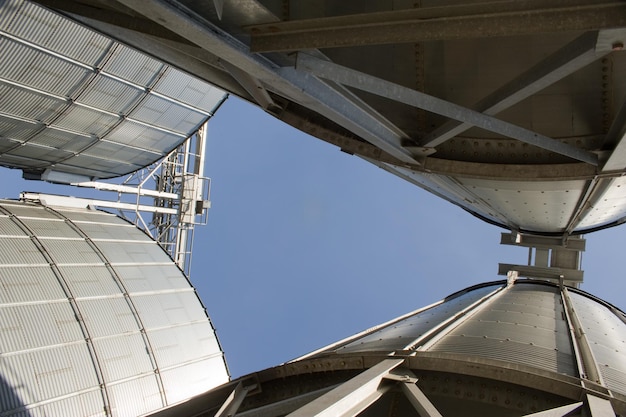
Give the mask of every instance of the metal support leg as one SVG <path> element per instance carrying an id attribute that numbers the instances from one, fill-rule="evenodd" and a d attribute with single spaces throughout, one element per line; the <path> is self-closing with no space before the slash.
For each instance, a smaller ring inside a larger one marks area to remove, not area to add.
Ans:
<path id="1" fill-rule="evenodd" d="M 443 417 L 435 407 L 421 390 L 413 383 L 402 383 L 401 386 L 402 390 L 415 409 L 417 410 L 420 416 L 425 417 Z"/>
<path id="2" fill-rule="evenodd" d="M 592 417 L 615 417 L 616 415 L 611 404 L 609 400 L 594 396 L 594 395 L 587 394 L 587 400 L 590 412 Z"/>

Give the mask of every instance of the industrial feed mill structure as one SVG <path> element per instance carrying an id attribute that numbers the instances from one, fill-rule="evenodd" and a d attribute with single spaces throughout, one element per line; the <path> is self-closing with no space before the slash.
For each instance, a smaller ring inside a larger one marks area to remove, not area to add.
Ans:
<path id="1" fill-rule="evenodd" d="M 148 101 L 162 99 L 161 74 L 145 85 L 128 79 L 145 73 L 141 64 L 107 49 L 88 69 L 75 53 L 93 42 L 79 42 L 65 54 L 45 43 L 66 33 L 61 25 L 70 24 L 144 55 L 151 61 L 193 77 L 194 94 L 183 94 L 181 108 L 192 114 L 203 107 L 198 100 L 209 84 L 264 108 L 268 114 L 410 182 L 505 230 L 501 243 L 529 249 L 528 265 L 500 264 L 502 279 L 467 288 L 435 303 L 284 364 L 224 383 L 214 380 L 185 398 L 164 393 L 156 407 L 125 411 L 126 401 L 148 404 L 143 387 L 115 403 L 115 386 L 150 374 L 159 388 L 168 385 L 158 368 L 159 354 L 146 350 L 153 362 L 143 371 L 107 380 L 109 362 L 97 358 L 101 335 L 72 340 L 91 355 L 96 383 L 89 385 L 103 399 L 97 415 L 210 416 L 560 416 L 626 416 L 626 316 L 621 310 L 580 289 L 583 278 L 579 260 L 585 248 L 584 234 L 621 224 L 626 220 L 626 54 L 626 4 L 621 1 L 427 1 L 151 0 L 8 1 L 3 2 L 0 17 L 4 59 L 0 71 L 3 92 L 0 164 L 21 169 L 31 178 L 72 183 L 68 176 L 79 175 L 90 181 L 104 177 L 98 172 L 76 168 L 81 153 L 96 159 L 103 153 L 89 151 L 115 142 L 128 145 L 118 153 L 133 153 L 145 165 L 144 135 L 128 136 L 142 129 L 157 130 L 173 150 L 168 134 L 191 135 L 211 112 L 193 119 L 187 129 L 166 123 L 180 118 Z M 76 77 L 76 87 L 54 92 L 32 66 L 25 72 L 15 65 L 20 49 L 44 53 L 52 62 L 63 54 L 65 65 L 92 73 Z M 3 381 L 3 392 L 14 393 L 12 409 L 3 397 L 0 415 L 50 415 L 32 406 L 17 382 L 33 380 L 27 368 Z M 3 212 L 14 233 L 44 253 L 46 239 L 13 213 L 12 205 Z M 121 89 L 102 84 L 89 103 L 84 92 L 108 71 L 110 61 L 119 63 L 119 71 L 106 79 Z M 136 332 L 147 347 L 150 328 L 140 324 L 145 313 L 127 302 L 136 318 Z M 54 352 L 43 344 L 1 355 L 2 363 L 25 352 Z M 50 267 L 57 282 L 71 284 L 63 262 Z M 82 332 L 79 299 L 67 294 L 66 299 Z M 99 109 L 105 99 L 129 101 L 119 109 Z M 113 265 L 104 249 L 96 250 L 104 266 Z M 55 402 L 44 389 L 38 407 Z M 55 133 L 43 143 L 39 134 L 48 128 Z M 46 213 L 53 210 L 73 221 L 62 209 L 36 207 Z M 79 225 L 73 229 L 83 241 L 89 235 Z M 81 136 L 73 122 L 90 123 Z M 107 116 L 113 122 L 100 132 L 96 129 Z M 16 302 L 6 302 L 0 309 L 13 312 Z M 63 415 L 85 415 L 68 406 Z M 69 398 L 82 391 L 70 390 L 58 397 Z M 220 357 L 219 345 L 213 344 L 213 358 Z M 50 155 L 65 152 L 60 159 L 51 162 Z M 38 37 L 44 25 L 53 32 Z M 82 115 L 72 120 L 71 106 Z M 212 373 L 227 372 L 221 363 Z M 119 289 L 124 281 L 112 274 Z M 165 83 L 175 91 L 182 85 Z M 130 297 L 122 288 L 118 297 Z"/>

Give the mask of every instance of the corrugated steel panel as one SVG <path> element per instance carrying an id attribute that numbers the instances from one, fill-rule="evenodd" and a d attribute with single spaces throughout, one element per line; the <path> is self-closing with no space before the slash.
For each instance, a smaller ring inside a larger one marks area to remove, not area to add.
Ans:
<path id="1" fill-rule="evenodd" d="M 626 178 L 622 177 L 611 179 L 611 185 L 600 199 L 596 201 L 591 208 L 587 211 L 576 228 L 583 229 L 601 226 L 621 219 L 626 216 Z"/>
<path id="2" fill-rule="evenodd" d="M 151 94 L 139 106 L 130 113 L 129 117 L 147 124 L 156 126 L 182 134 L 196 130 L 207 118 L 207 115 L 182 106 L 179 104 Z"/>
<path id="3" fill-rule="evenodd" d="M 14 15 L 4 21 L 2 28 L 8 32 L 21 38 L 91 66 L 98 64 L 106 54 L 109 48 L 113 45 L 112 41 L 101 35 L 59 15 L 53 13 L 33 3 L 14 0 L 10 0 L 8 4 L 3 8 Z"/>
<path id="4" fill-rule="evenodd" d="M 222 368 L 223 360 L 221 357 L 211 357 L 201 361 L 162 371 L 161 376 L 163 383 L 168 394 L 168 403 L 171 404 L 185 400 L 190 396 L 198 395 L 205 392 L 212 387 L 228 382 L 229 377 L 224 368 Z M 188 385 L 184 390 L 179 383 L 182 380 L 187 381 Z"/>
<path id="5" fill-rule="evenodd" d="M 570 296 L 577 316 L 581 322 L 590 344 L 591 349 L 601 374 L 609 388 L 626 395 L 626 323 L 608 308 L 597 301 L 583 295 L 570 290 Z"/>
<path id="6" fill-rule="evenodd" d="M 180 269 L 174 264 L 169 265 L 121 266 L 114 267 L 124 282 L 129 293 L 133 293 L 177 289 L 185 289 L 189 288 L 189 283 L 185 277 L 180 273 Z"/>
<path id="7" fill-rule="evenodd" d="M 166 66 L 162 63 L 148 56 L 119 43 L 102 68 L 102 70 L 132 83 L 145 87 L 151 87 L 158 78 L 161 72 Z"/>
<path id="8" fill-rule="evenodd" d="M 31 205 L 23 204 L 18 202 L 12 201 L 1 201 L 2 207 L 10 212 L 16 216 L 21 218 L 30 217 L 44 219 L 58 219 L 58 217 L 53 213 L 46 210 L 40 206 Z"/>
<path id="9" fill-rule="evenodd" d="M 0 149 L 4 150 L 13 147 L 16 143 L 20 143 L 31 137 L 42 128 L 42 125 L 35 122 L 30 122 L 8 117 L 0 114 L 0 131 L 4 137 L 0 143 Z"/>
<path id="10" fill-rule="evenodd" d="M 446 302 L 419 313 L 406 319 L 372 333 L 337 349 L 336 353 L 342 353 L 366 351 L 392 351 L 402 349 L 430 330 L 502 285 L 491 285 L 482 287 L 458 296 Z"/>
<path id="11" fill-rule="evenodd" d="M 130 378 L 135 379 L 147 374 L 154 374 L 155 369 L 148 354 L 146 345 L 141 334 L 137 332 L 133 334 L 124 334 L 102 339 L 96 339 L 93 341 L 97 354 L 98 359 L 101 365 L 105 380 L 111 383 Z"/>
<path id="12" fill-rule="evenodd" d="M 88 392 L 82 392 L 67 398 L 62 398 L 50 403 L 44 403 L 40 405 L 35 405 L 29 408 L 24 417 L 46 417 L 53 416 L 76 417 L 105 417 L 106 415 L 102 402 L 102 394 L 100 388 L 98 387 Z"/>
<path id="13" fill-rule="evenodd" d="M 162 402 L 159 388 L 155 375 L 152 375 L 108 386 L 108 391 L 113 402 L 112 411 L 113 415 L 122 416 L 136 416 L 145 414 L 158 409 L 166 405 Z"/>
<path id="14" fill-rule="evenodd" d="M 83 232 L 89 235 L 91 239 L 100 241 L 103 240 L 133 240 L 139 242 L 152 242 L 151 238 L 146 233 L 138 234 L 137 232 L 137 228 L 133 225 L 129 223 L 120 225 L 89 223 L 81 223 L 80 228 Z"/>
<path id="15" fill-rule="evenodd" d="M 67 101 L 28 90 L 12 85 L 0 81 L 0 97 L 11 97 L 11 100 L 0 100 L 0 112 L 17 117 L 39 122 L 48 123 L 55 119 L 68 105 Z"/>
<path id="16" fill-rule="evenodd" d="M 1 239 L 0 240 L 0 265 L 23 264 L 27 265 L 32 264 L 39 265 L 48 263 L 37 247 L 29 238 L 20 238 L 6 237 Z"/>
<path id="17" fill-rule="evenodd" d="M 117 165 L 110 169 L 114 170 L 123 169 L 129 169 L 134 166 L 144 167 L 150 164 L 157 158 L 161 158 L 162 152 L 138 148 L 133 145 L 126 146 L 125 144 L 115 143 L 107 139 L 100 141 L 80 154 L 81 164 L 88 160 L 104 162 L 111 166 L 111 161 L 115 161 Z"/>
<path id="18" fill-rule="evenodd" d="M 0 215 L 0 235 L 7 236 L 27 236 L 24 230 L 20 227 L 11 219 L 7 216 L 3 215 Z"/>
<path id="19" fill-rule="evenodd" d="M 221 356 L 221 350 L 219 345 L 215 336 L 211 331 L 211 325 L 207 322 L 198 322 L 179 325 L 174 328 L 167 328 L 152 330 L 149 331 L 149 335 L 157 360 L 160 369 L 174 367 L 189 362 L 193 362 L 216 355 Z"/>
<path id="20" fill-rule="evenodd" d="M 22 233 L 22 237 L 4 236 L 0 241 L 0 377 L 0 399 L 3 411 L 14 410 L 28 406 L 30 417 L 43 414 L 68 416 L 101 415 L 105 405 L 100 389 L 101 382 L 107 387 L 114 415 L 133 416 L 153 411 L 164 406 L 155 368 L 186 369 L 177 373 L 189 379 L 170 382 L 164 394 L 179 401 L 212 388 L 228 379 L 225 363 L 212 326 L 193 287 L 160 247 L 143 233 L 120 218 L 107 213 L 84 209 L 55 209 L 54 213 L 39 206 L 2 200 L 1 205 L 29 226 L 54 261 L 64 263 L 52 268 L 34 243 L 5 215 L 0 215 L 0 227 L 11 233 Z M 91 240 L 109 254 L 117 254 L 115 246 L 133 252 L 124 259 L 129 261 L 115 277 L 99 258 L 99 251 L 79 236 L 63 216 L 88 236 L 91 231 L 109 240 Z M 158 259 L 160 264 L 147 266 L 143 262 L 146 252 L 149 259 Z M 18 267 L 1 266 L 2 261 L 22 264 Z M 125 287 L 130 289 L 130 299 L 124 293 Z M 69 290 L 71 297 L 63 290 L 64 284 Z M 142 322 L 147 330 L 142 333 Z"/>
<path id="21" fill-rule="evenodd" d="M 17 352 L 50 346 L 84 341 L 85 337 L 77 320 L 73 309 L 68 301 L 64 300 L 63 302 L 54 302 L 34 304 L 14 305 L 9 308 L 3 308 L 2 338 L 0 344 L 3 353 Z"/>
<path id="22" fill-rule="evenodd" d="M 76 238 L 80 238 L 80 235 L 61 219 L 51 220 L 53 219 L 32 219 L 26 218 L 21 220 L 37 237 L 55 237 Z"/>
<path id="23" fill-rule="evenodd" d="M 89 244 L 83 240 L 66 240 L 46 239 L 44 241 L 46 249 L 56 263 L 61 264 L 74 264 L 78 263 L 103 264 L 103 261 Z"/>
<path id="24" fill-rule="evenodd" d="M 118 284 L 107 267 L 103 265 L 101 266 L 92 265 L 86 266 L 72 265 L 74 266 L 59 266 L 58 268 L 72 293 L 76 298 L 87 297 L 117 295 L 121 294 L 121 290 Z"/>
<path id="25" fill-rule="evenodd" d="M 117 143 L 154 151 L 162 149 L 168 151 L 176 147 L 184 139 L 179 136 L 128 120 L 121 123 L 106 136 L 106 140 Z"/>
<path id="26" fill-rule="evenodd" d="M 166 96 L 174 98 L 188 105 L 198 108 L 210 113 L 214 111 L 217 104 L 223 100 L 225 96 L 224 92 L 170 66 L 155 86 L 153 90 Z"/>
<path id="27" fill-rule="evenodd" d="M 571 345 L 570 334 L 558 287 L 526 283 L 519 281 L 515 285 L 487 304 L 432 346 L 429 350 L 483 357 L 519 363 L 573 376 L 577 376 L 576 363 Z"/>
<path id="28" fill-rule="evenodd" d="M 3 59 L 0 63 L 0 76 L 17 83 L 63 97 L 71 97 L 84 82 L 87 78 L 92 76 L 95 72 L 42 51 L 8 38 L 0 38 L 0 49 L 5 57 L 14 56 L 19 56 L 20 60 Z"/>
<path id="29" fill-rule="evenodd" d="M 29 141 L 29 143 L 37 145 L 42 145 L 59 149 L 69 152 L 75 153 L 84 149 L 97 141 L 96 137 L 85 135 L 60 130 L 50 127 L 34 135 Z"/>
<path id="30" fill-rule="evenodd" d="M 49 302 L 52 300 L 63 300 L 67 297 L 60 284 L 57 277 L 49 266 L 31 266 L 27 268 L 21 267 L 0 267 L 0 310 L 5 304 L 36 302 Z"/>
<path id="31" fill-rule="evenodd" d="M 27 142 L 22 146 L 16 148 L 9 151 L 4 155 L 9 156 L 13 156 L 22 157 L 35 160 L 41 162 L 53 162 L 72 157 L 74 153 L 65 151 L 52 148 L 33 145 Z"/>
<path id="32" fill-rule="evenodd" d="M 146 295 L 137 295 L 133 297 L 133 301 L 142 319 L 146 329 L 151 329 L 170 326 L 185 325 L 192 322 L 206 318 L 206 314 L 203 309 L 199 301 L 195 292 L 190 289 L 184 292 L 180 291 L 176 292 L 161 293 Z"/>
<path id="33" fill-rule="evenodd" d="M 98 299 L 76 300 L 84 320 L 89 329 L 91 336 L 95 338 L 112 336 L 117 334 L 132 333 L 136 333 L 140 331 L 138 320 L 128 302 L 121 296 L 116 298 L 100 298 Z M 106 320 L 101 319 L 106 316 Z"/>
<path id="34" fill-rule="evenodd" d="M 105 113 L 85 107 L 77 106 L 71 106 L 60 118 L 55 121 L 53 126 L 56 126 L 78 132 L 87 135 L 92 135 L 101 136 L 110 130 L 112 126 L 119 122 L 120 117 Z"/>
<path id="35" fill-rule="evenodd" d="M 127 114 L 130 108 L 134 106 L 144 94 L 143 91 L 122 82 L 100 74 L 91 82 L 87 91 L 79 97 L 78 102 L 93 107 L 118 114 Z"/>
<path id="36" fill-rule="evenodd" d="M 112 264 L 121 263 L 126 263 L 139 264 L 161 262 L 170 262 L 170 258 L 162 248 L 149 242 L 137 240 L 132 242 L 113 241 L 102 241 L 98 240 L 98 246 L 105 256 Z"/>

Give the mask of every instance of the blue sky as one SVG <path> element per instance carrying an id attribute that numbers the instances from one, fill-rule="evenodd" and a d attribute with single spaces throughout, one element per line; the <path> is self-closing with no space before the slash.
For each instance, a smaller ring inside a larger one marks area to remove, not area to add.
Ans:
<path id="1" fill-rule="evenodd" d="M 501 229 L 478 220 L 460 209 L 356 157 L 340 152 L 338 148 L 303 134 L 246 103 L 231 96 L 209 123 L 208 157 L 205 174 L 213 179 L 208 225 L 196 228 L 191 277 L 216 327 L 232 373 L 235 377 L 276 365 L 374 325 L 431 303 L 470 285 L 497 279 L 498 262 L 526 263 L 526 249 L 499 246 Z M 623 226 L 587 235 L 587 251 L 583 257 L 585 280 L 582 288 L 624 309 L 626 289 L 625 266 L 626 230 Z M 20 180 L 21 171 L 3 169 L 3 197 L 16 198 L 22 190 L 77 194 L 70 188 Z"/>

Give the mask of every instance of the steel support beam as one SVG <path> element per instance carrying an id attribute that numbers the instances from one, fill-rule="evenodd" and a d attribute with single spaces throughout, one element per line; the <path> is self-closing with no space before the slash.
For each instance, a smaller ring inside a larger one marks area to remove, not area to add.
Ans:
<path id="1" fill-rule="evenodd" d="M 602 398 L 598 397 L 594 395 L 587 394 L 586 397 L 590 412 L 592 417 L 615 417 L 616 415 L 614 410 L 609 400 Z"/>
<path id="2" fill-rule="evenodd" d="M 391 386 L 384 387 L 381 383 L 391 370 L 401 365 L 405 359 L 386 359 L 372 367 L 308 404 L 288 415 L 288 417 L 347 417 L 356 416 L 383 395 Z"/>
<path id="3" fill-rule="evenodd" d="M 222 405 L 219 410 L 215 413 L 214 417 L 230 417 L 234 416 L 239 407 L 245 398 L 248 392 L 256 387 L 256 385 L 251 387 L 243 387 L 243 383 L 239 382 L 235 388 L 227 398 Z"/>
<path id="4" fill-rule="evenodd" d="M 621 107 L 612 124 L 606 137 L 605 145 L 613 147 L 613 149 L 608 159 L 602 167 L 602 172 L 619 171 L 626 169 L 626 102 L 624 102 Z"/>
<path id="5" fill-rule="evenodd" d="M 581 401 L 576 403 L 572 404 L 539 412 L 526 415 L 522 417 L 562 417 L 566 416 L 572 412 L 580 409 L 583 403 Z"/>
<path id="6" fill-rule="evenodd" d="M 305 103 L 307 107 L 338 124 L 404 162 L 413 164 L 419 163 L 410 152 L 402 147 L 402 142 L 405 138 L 401 137 L 364 110 L 313 76 L 288 68 L 280 68 L 275 64 L 261 56 L 251 54 L 248 47 L 223 31 L 174 0 L 156 0 L 149 2 L 142 0 L 118 0 L 124 5 L 197 45 L 247 74 L 251 74 L 269 89 L 298 103 Z"/>
<path id="7" fill-rule="evenodd" d="M 585 150 L 563 143 L 529 130 L 430 95 L 375 77 L 326 61 L 303 54 L 298 54 L 297 63 L 298 69 L 337 83 L 355 88 L 425 110 L 514 139 L 594 165 L 598 164 L 597 155 Z"/>
<path id="8" fill-rule="evenodd" d="M 610 30 L 598 32 L 589 32 L 582 35 L 488 96 L 471 108 L 486 115 L 493 116 L 595 61 L 611 52 L 612 42 L 604 42 L 604 38 L 612 38 L 618 35 L 626 39 L 626 30 Z M 419 145 L 425 147 L 434 147 L 471 128 L 471 124 L 450 120 L 423 138 Z"/>
<path id="9" fill-rule="evenodd" d="M 553 33 L 569 31 L 587 31 L 626 26 L 626 3 L 618 1 L 589 4 L 578 2 L 532 0 L 521 1 L 505 1 L 464 5 L 409 9 L 363 14 L 281 22 L 248 27 L 252 37 L 251 48 L 253 52 L 271 52 L 401 43 L 415 43 L 427 41 L 529 35 L 540 33 Z"/>
<path id="10" fill-rule="evenodd" d="M 421 417 L 443 417 L 439 411 L 435 407 L 421 390 L 413 383 L 401 383 L 401 388 L 403 392 L 413 406 L 418 412 Z"/>

